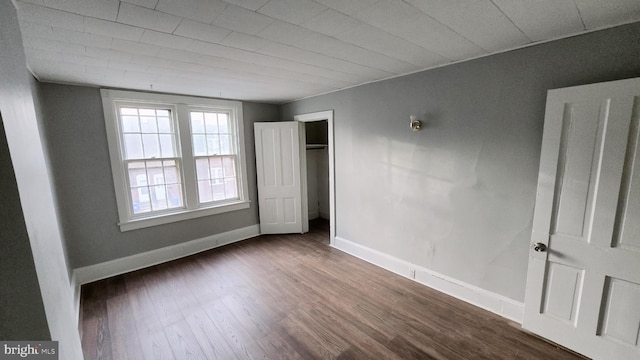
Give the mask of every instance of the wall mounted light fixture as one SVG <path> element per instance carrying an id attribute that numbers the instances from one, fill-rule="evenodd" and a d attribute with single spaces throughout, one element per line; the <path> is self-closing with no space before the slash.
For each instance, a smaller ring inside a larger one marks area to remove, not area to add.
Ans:
<path id="1" fill-rule="evenodd" d="M 414 131 L 418 131 L 422 129 L 422 123 L 420 120 L 419 121 L 415 115 L 411 115 L 410 118 L 410 128 Z"/>

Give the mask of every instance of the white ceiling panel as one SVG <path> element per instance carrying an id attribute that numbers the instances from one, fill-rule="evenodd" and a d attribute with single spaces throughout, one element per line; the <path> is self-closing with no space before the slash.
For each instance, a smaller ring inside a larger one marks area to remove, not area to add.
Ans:
<path id="1" fill-rule="evenodd" d="M 79 44 L 73 44 L 50 39 L 38 38 L 31 38 L 24 42 L 25 48 L 55 52 L 75 54 L 86 55 L 86 46 Z"/>
<path id="2" fill-rule="evenodd" d="M 313 31 L 330 36 L 334 36 L 346 31 L 354 28 L 361 24 L 360 22 L 353 18 L 332 9 L 327 9 L 327 10 L 312 18 L 302 23 L 301 26 Z"/>
<path id="3" fill-rule="evenodd" d="M 298 62 L 328 69 L 336 69 L 347 74 L 352 74 L 361 77 L 361 80 L 374 79 L 382 77 L 388 77 L 393 74 L 385 72 L 331 57 L 322 55 L 314 52 L 304 50 L 287 45 L 275 43 L 260 50 L 261 53 L 277 57 L 281 56 L 288 60 L 292 60 Z"/>
<path id="4" fill-rule="evenodd" d="M 260 8 L 258 12 L 283 21 L 294 24 L 300 24 L 316 16 L 327 9 L 325 6 L 311 0 L 271 0 Z"/>
<path id="5" fill-rule="evenodd" d="M 378 28 L 368 25 L 362 25 L 354 29 L 346 32 L 337 36 L 338 38 L 356 45 L 358 45 L 375 52 L 419 66 L 426 67 L 433 66 L 447 61 L 446 59 L 437 54 L 401 38 L 390 34 Z"/>
<path id="6" fill-rule="evenodd" d="M 353 15 L 359 19 L 365 22 L 434 52 L 450 60 L 459 60 L 480 55 L 485 51 L 478 46 L 432 18 L 419 11 L 414 7 L 400 0 L 383 0 Z"/>
<path id="7" fill-rule="evenodd" d="M 196 41 L 187 49 L 192 52 L 199 53 L 220 58 L 225 58 L 243 62 L 289 70 L 303 73 L 312 74 L 337 80 L 345 80 L 356 81 L 361 78 L 355 75 L 342 72 L 336 70 L 328 69 L 294 61 L 287 59 L 285 55 L 282 58 L 270 56 L 214 44 L 198 42 Z"/>
<path id="8" fill-rule="evenodd" d="M 132 53 L 120 51 L 118 50 L 87 47 L 85 51 L 87 56 L 96 58 L 100 59 L 115 60 L 129 62 L 134 58 Z"/>
<path id="9" fill-rule="evenodd" d="M 121 2 L 125 2 L 136 5 L 144 7 L 151 9 L 155 9 L 156 6 L 158 2 L 158 0 L 121 0 Z"/>
<path id="10" fill-rule="evenodd" d="M 389 57 L 337 39 L 320 34 L 314 34 L 304 40 L 304 42 L 299 46 L 305 49 L 348 61 L 358 64 L 387 72 L 396 75 L 409 73 L 420 69 L 421 68 L 400 60 Z"/>
<path id="11" fill-rule="evenodd" d="M 274 21 L 274 19 L 269 17 L 241 7 L 229 4 L 221 14 L 214 22 L 213 24 L 227 29 L 254 35 L 261 31 Z"/>
<path id="12" fill-rule="evenodd" d="M 583 23 L 578 10 L 573 0 L 492 0 L 494 4 L 498 6 L 503 13 L 508 16 L 511 20 L 527 37 L 533 41 L 539 41 L 559 37 L 565 34 L 573 34 L 585 30 Z"/>
<path id="13" fill-rule="evenodd" d="M 41 80 L 209 96 L 228 97 L 245 100 L 283 102 L 391 77 L 552 39 L 576 35 L 595 28 L 607 27 L 640 20 L 640 0 L 296 0 L 14 0 L 17 5 L 28 66 L 35 76 Z"/>
<path id="14" fill-rule="evenodd" d="M 25 53 L 30 56 L 39 61 L 49 61 L 60 62 L 72 69 L 74 66 L 69 65 L 83 65 L 92 64 L 96 66 L 108 66 L 109 61 L 105 59 L 97 59 L 80 54 L 68 53 L 64 53 L 39 49 L 25 48 Z"/>
<path id="15" fill-rule="evenodd" d="M 19 19 L 33 23 L 59 27 L 62 28 L 78 31 L 83 31 L 84 27 L 84 17 L 80 15 L 68 12 L 36 5 L 24 2 L 20 2 L 18 5 L 18 13 Z"/>
<path id="16" fill-rule="evenodd" d="M 117 22 L 154 30 L 170 33 L 174 31 L 178 25 L 182 20 L 182 18 L 177 16 L 125 3 L 121 3 L 117 19 Z"/>
<path id="17" fill-rule="evenodd" d="M 584 23 L 587 29 L 591 29 L 609 26 L 612 23 L 621 22 L 628 22 L 637 20 L 640 16 L 640 1 L 636 0 L 575 0 L 576 5 L 580 11 Z"/>
<path id="18" fill-rule="evenodd" d="M 158 54 L 161 48 L 161 47 L 156 45 L 146 44 L 119 39 L 113 39 L 111 46 L 112 51 L 113 50 L 131 54 L 137 54 L 150 56 L 154 56 Z"/>
<path id="19" fill-rule="evenodd" d="M 72 12 L 78 14 L 113 21 L 115 20 L 118 12 L 119 2 L 118 0 L 43 0 L 38 2 L 49 8 L 57 9 L 68 12 Z"/>
<path id="20" fill-rule="evenodd" d="M 270 0 L 227 0 L 227 2 L 247 9 L 250 10 L 255 11 L 259 9 Z"/>
<path id="21" fill-rule="evenodd" d="M 214 21 L 226 7 L 228 3 L 218 0 L 160 0 L 154 10 L 206 23 L 210 23 Z"/>
<path id="22" fill-rule="evenodd" d="M 125 62 L 114 60 L 108 60 L 106 67 L 113 69 L 126 71 L 145 72 L 150 66 L 139 64 L 134 64 L 130 62 Z M 98 66 L 96 63 L 91 63 L 86 65 Z"/>
<path id="23" fill-rule="evenodd" d="M 178 51 L 174 49 L 163 48 L 157 56 L 153 56 L 141 55 L 137 54 L 132 56 L 129 62 L 133 64 L 143 65 L 147 65 L 148 67 L 165 68 L 170 68 L 175 66 L 176 62 L 161 57 L 164 51 L 170 50 L 173 51 Z"/>
<path id="24" fill-rule="evenodd" d="M 489 0 L 477 0 L 473 1 L 463 0 L 408 0 L 409 3 L 442 24 L 489 52 L 498 51 L 523 45 L 531 42 L 521 30 L 517 28 L 505 14 Z"/>
<path id="25" fill-rule="evenodd" d="M 219 27 L 185 19 L 180 24 L 173 34 L 189 38 L 214 43 L 220 42 L 228 36 L 232 31 L 230 30 Z"/>
<path id="26" fill-rule="evenodd" d="M 46 38 L 59 41 L 65 43 L 70 43 L 87 46 L 102 48 L 107 49 L 111 46 L 113 39 L 109 37 L 82 32 L 59 28 L 53 28 L 53 31 Z"/>
<path id="27" fill-rule="evenodd" d="M 233 32 L 222 40 L 221 44 L 231 47 L 251 51 L 256 51 L 262 48 L 271 43 L 270 41 L 259 37 L 238 32 Z"/>
<path id="28" fill-rule="evenodd" d="M 93 46 L 103 48 L 109 48 L 111 44 L 112 38 L 104 36 L 60 28 L 55 28 L 50 26 L 35 24 L 30 24 L 22 29 L 23 33 L 28 36 L 30 40 L 38 39 L 43 40 L 51 40 L 62 43 L 60 44 L 60 52 L 64 51 L 66 45 Z"/>
<path id="29" fill-rule="evenodd" d="M 313 32 L 299 26 L 277 20 L 257 34 L 257 35 L 263 38 L 289 45 L 297 46 L 305 41 L 305 39 L 314 34 Z"/>
<path id="30" fill-rule="evenodd" d="M 316 0 L 316 2 L 320 3 L 328 7 L 348 15 L 351 15 L 374 4 L 380 0 L 351 0 L 347 1 L 341 0 Z"/>
<path id="31" fill-rule="evenodd" d="M 88 33 L 133 41 L 139 41 L 144 33 L 144 29 L 137 27 L 119 23 L 88 17 L 84 17 L 84 31 Z"/>
<path id="32" fill-rule="evenodd" d="M 168 34 L 151 30 L 145 30 L 140 42 L 143 43 L 156 45 L 162 47 L 167 47 L 177 49 L 186 49 L 194 40 L 190 38 Z"/>

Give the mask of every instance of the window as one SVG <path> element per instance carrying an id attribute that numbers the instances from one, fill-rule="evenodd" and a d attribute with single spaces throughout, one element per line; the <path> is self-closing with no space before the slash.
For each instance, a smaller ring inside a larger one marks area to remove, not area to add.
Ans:
<path id="1" fill-rule="evenodd" d="M 121 229 L 123 231 L 247 208 L 249 207 L 244 154 L 242 107 L 240 102 L 179 96 L 110 90 L 101 90 L 104 112 Z"/>

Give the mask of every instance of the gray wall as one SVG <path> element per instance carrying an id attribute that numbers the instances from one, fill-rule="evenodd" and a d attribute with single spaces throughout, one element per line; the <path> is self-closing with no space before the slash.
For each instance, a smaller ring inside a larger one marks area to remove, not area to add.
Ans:
<path id="1" fill-rule="evenodd" d="M 45 152 L 40 132 L 29 75 L 26 66 L 23 46 L 15 9 L 11 1 L 3 0 L 0 4 L 0 110 L 4 132 L 2 144 L 6 138 L 6 145 L 1 147 L 2 164 L 6 164 L 7 145 L 13 168 L 3 166 L 1 183 L 3 198 L 0 206 L 3 213 L 12 214 L 2 217 L 3 228 L 11 218 L 16 221 L 10 230 L 3 229 L 1 237 L 3 248 L 1 274 L 3 284 L 23 277 L 30 289 L 15 289 L 18 293 L 2 288 L 0 299 L 8 299 L 12 304 L 7 307 L 2 303 L 3 310 L 34 312 L 10 315 L 2 328 L 11 331 L 5 337 L 24 336 L 23 340 L 39 337 L 49 338 L 60 341 L 60 359 L 83 359 L 73 304 L 73 299 L 63 241 L 61 235 Z M 18 315 L 22 315 L 24 324 L 13 323 Z M 12 255 L 17 258 L 5 262 L 4 257 Z M 16 295 L 25 297 L 18 299 L 21 305 L 14 304 Z M 34 286 L 34 269 L 39 287 Z M 46 324 L 42 316 L 42 306 L 46 317 Z M 8 270 L 10 263 L 16 266 Z M 30 247 L 32 256 L 27 253 Z M 14 325 L 17 331 L 10 330 Z M 32 335 L 23 333 L 33 331 Z M 31 328 L 26 330 L 23 325 Z M 11 180 L 15 175 L 15 182 Z"/>
<path id="2" fill-rule="evenodd" d="M 482 58 L 299 101 L 283 106 L 283 119 L 291 119 L 293 115 L 330 109 L 335 109 L 335 153 L 337 236 L 513 299 L 523 302 L 543 124 L 546 92 L 550 89 L 640 76 L 640 23 L 628 25 Z M 414 133 L 407 127 L 411 113 L 426 122 L 424 130 Z"/>
<path id="3" fill-rule="evenodd" d="M 251 207 L 248 209 L 125 232 L 121 232 L 117 224 L 118 218 L 112 173 L 110 165 L 102 104 L 99 89 L 95 88 L 45 83 L 40 83 L 40 90 L 44 118 L 45 130 L 59 204 L 64 233 L 67 241 L 70 264 L 75 268 L 91 265 L 164 247 L 236 229 L 258 224 L 258 220 L 253 121 L 275 121 L 279 119 L 279 106 L 253 103 L 243 103 L 247 170 Z"/>

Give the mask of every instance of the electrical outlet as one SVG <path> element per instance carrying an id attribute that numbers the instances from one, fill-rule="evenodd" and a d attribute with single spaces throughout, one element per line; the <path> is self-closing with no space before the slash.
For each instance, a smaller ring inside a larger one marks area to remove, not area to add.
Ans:
<path id="1" fill-rule="evenodd" d="M 416 274 L 416 270 L 415 269 L 411 269 L 410 272 L 409 276 L 411 279 L 415 279 Z"/>

